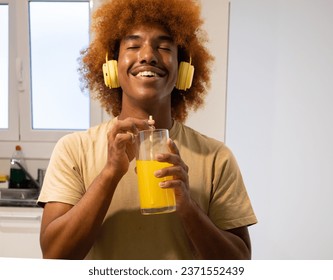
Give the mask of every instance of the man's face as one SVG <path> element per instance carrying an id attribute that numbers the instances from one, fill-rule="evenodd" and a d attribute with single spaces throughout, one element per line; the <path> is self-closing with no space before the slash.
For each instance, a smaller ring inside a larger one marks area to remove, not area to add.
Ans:
<path id="1" fill-rule="evenodd" d="M 118 62 L 118 75 L 120 84 L 123 90 L 123 101 L 126 100 L 133 102 L 143 102 L 147 103 L 154 102 L 163 102 L 170 101 L 171 93 L 176 83 L 178 67 L 177 54 L 177 47 L 168 33 L 159 25 L 143 25 L 132 29 L 128 33 L 121 41 Z"/>

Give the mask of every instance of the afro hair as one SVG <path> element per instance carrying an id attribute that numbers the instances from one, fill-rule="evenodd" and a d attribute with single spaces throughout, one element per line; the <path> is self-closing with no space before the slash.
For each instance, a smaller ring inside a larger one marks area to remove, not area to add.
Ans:
<path id="1" fill-rule="evenodd" d="M 184 122 L 188 115 L 189 110 L 196 110 L 204 104 L 204 99 L 210 86 L 210 66 L 214 59 L 205 46 L 207 39 L 207 33 L 202 29 L 203 21 L 200 15 L 201 11 L 201 5 L 196 1 L 190 0 L 107 0 L 95 11 L 92 17 L 92 23 L 91 30 L 93 35 L 93 39 L 88 48 L 82 52 L 80 71 L 84 88 L 88 88 L 100 102 L 102 106 L 109 114 L 116 116 L 120 114 L 122 107 L 122 88 L 112 89 L 105 86 L 102 68 L 103 63 L 105 63 L 105 54 L 108 53 L 110 58 L 117 59 L 121 39 L 125 36 L 129 26 L 137 26 L 143 24 L 157 23 L 163 27 L 170 34 L 178 48 L 178 62 L 183 61 L 189 61 L 190 55 L 195 69 L 192 86 L 186 92 L 174 88 L 171 95 L 172 117 L 180 122 Z"/>

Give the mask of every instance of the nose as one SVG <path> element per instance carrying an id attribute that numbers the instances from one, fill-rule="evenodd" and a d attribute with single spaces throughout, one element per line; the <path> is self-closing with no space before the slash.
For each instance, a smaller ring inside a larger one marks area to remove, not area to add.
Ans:
<path id="1" fill-rule="evenodd" d="M 141 64 L 147 64 L 156 65 L 158 62 L 157 54 L 155 52 L 153 47 L 149 45 L 145 45 L 147 46 L 142 46 L 142 47 L 139 53 L 139 59 Z"/>

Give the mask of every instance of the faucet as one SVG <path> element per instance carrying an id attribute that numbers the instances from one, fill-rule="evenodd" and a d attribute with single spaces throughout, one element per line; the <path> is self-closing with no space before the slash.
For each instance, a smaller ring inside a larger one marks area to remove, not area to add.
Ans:
<path id="1" fill-rule="evenodd" d="M 11 159 L 11 165 L 15 165 L 15 164 L 19 166 L 20 168 L 21 169 L 22 169 L 25 174 L 31 181 L 35 186 L 36 188 L 40 189 L 40 185 L 32 176 L 23 166 L 19 161 L 20 160 L 15 159 Z"/>

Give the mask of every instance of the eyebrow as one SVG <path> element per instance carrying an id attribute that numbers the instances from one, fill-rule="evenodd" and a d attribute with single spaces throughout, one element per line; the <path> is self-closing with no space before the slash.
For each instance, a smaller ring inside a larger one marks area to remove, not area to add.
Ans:
<path id="1" fill-rule="evenodd" d="M 134 34 L 132 35 L 128 35 L 123 38 L 123 41 L 129 41 L 138 40 L 142 38 L 140 35 L 136 35 Z M 173 40 L 171 36 L 165 35 L 161 35 L 157 37 L 157 40 L 162 41 L 174 42 L 173 41 Z"/>

